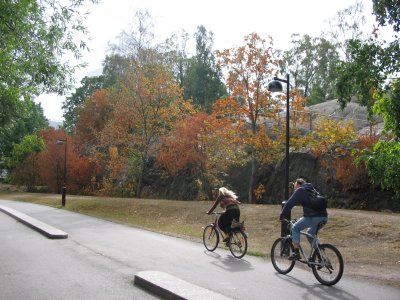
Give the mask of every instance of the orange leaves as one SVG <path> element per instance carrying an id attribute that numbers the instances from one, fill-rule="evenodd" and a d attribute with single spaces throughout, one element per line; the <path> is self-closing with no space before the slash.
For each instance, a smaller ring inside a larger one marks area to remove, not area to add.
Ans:
<path id="1" fill-rule="evenodd" d="M 41 135 L 46 144 L 45 150 L 38 155 L 37 160 L 41 181 L 45 183 L 51 192 L 59 192 L 63 182 L 65 144 L 57 144 L 57 140 L 62 139 L 67 140 L 66 148 L 67 176 L 67 188 L 69 193 L 87 193 L 91 178 L 99 174 L 100 170 L 99 166 L 88 158 L 79 154 L 75 150 L 75 141 L 73 136 L 66 136 L 62 130 L 55 130 L 51 128 L 46 130 L 41 131 Z"/>
<path id="2" fill-rule="evenodd" d="M 301 96 L 299 89 L 295 89 L 290 92 L 290 96 L 292 100 L 290 109 L 292 126 L 296 127 L 298 123 L 303 124 L 307 122 L 309 118 L 309 115 L 305 109 L 306 99 L 306 98 Z"/>
<path id="3" fill-rule="evenodd" d="M 107 94 L 105 90 L 96 90 L 84 103 L 83 108 L 81 109 L 76 127 L 76 145 L 78 150 L 82 153 L 87 153 L 90 151 L 87 147 L 94 143 L 94 141 L 97 137 L 98 133 L 103 129 L 109 116 L 111 109 L 108 100 Z"/>
<path id="4" fill-rule="evenodd" d="M 171 73 L 163 65 L 149 64 L 143 64 L 132 61 L 134 68 L 127 70 L 124 79 L 115 90 L 109 92 L 108 101 L 111 111 L 102 129 L 97 134 L 96 157 L 100 158 L 104 167 L 103 190 L 109 192 L 113 192 L 113 183 L 122 184 L 126 187 L 134 187 L 136 196 L 140 197 L 141 181 L 147 171 L 149 159 L 157 150 L 157 146 L 161 138 L 166 135 L 176 122 L 193 113 L 193 109 L 190 103 L 182 100 L 182 90 L 175 82 Z"/>
<path id="5" fill-rule="evenodd" d="M 264 128 L 261 130 L 249 140 L 249 144 L 255 149 L 257 150 L 257 157 L 259 162 L 264 164 L 268 164 L 277 159 L 277 155 L 279 155 L 279 148 L 280 144 L 279 139 L 274 139 L 267 135 L 268 129 Z"/>
<path id="6" fill-rule="evenodd" d="M 241 146 L 238 142 L 238 135 L 228 118 L 219 118 L 215 112 L 211 116 L 204 113 L 198 113 L 178 122 L 174 127 L 170 134 L 162 139 L 157 158 L 157 162 L 167 170 L 171 174 L 175 174 L 188 168 L 195 171 L 200 171 L 207 176 L 210 183 L 215 183 L 218 173 L 226 170 L 231 164 L 239 162 L 239 155 L 241 152 Z"/>
<path id="7" fill-rule="evenodd" d="M 205 129 L 205 120 L 207 119 L 207 115 L 203 113 L 199 113 L 193 117 L 189 117 L 176 123 L 172 132 L 161 140 L 162 145 L 158 154 L 157 159 L 158 163 L 164 167 L 170 174 L 175 174 L 189 166 L 190 166 L 196 169 L 204 169 L 206 159 L 204 149 L 205 145 L 202 144 L 200 136 Z"/>
<path id="8" fill-rule="evenodd" d="M 234 49 L 229 49 L 222 52 L 217 52 L 219 63 L 228 73 L 227 83 L 232 95 L 227 99 L 216 103 L 213 108 L 218 115 L 236 122 L 237 136 L 243 137 L 243 142 L 254 150 L 259 151 L 258 156 L 261 157 L 265 154 L 265 149 L 276 149 L 267 145 L 270 141 L 266 134 L 261 132 L 264 128 L 261 124 L 265 122 L 269 119 L 276 119 L 281 106 L 280 101 L 273 98 L 267 90 L 266 84 L 277 70 L 279 61 L 274 58 L 272 50 L 272 38 L 268 43 L 254 32 L 244 38 L 245 45 Z M 264 160 L 269 161 L 273 153 L 268 153 Z"/>
<path id="9" fill-rule="evenodd" d="M 227 84 L 231 93 L 234 98 L 241 97 L 248 106 L 254 106 L 256 110 L 261 105 L 259 105 L 269 93 L 265 92 L 266 88 L 265 86 L 266 82 L 277 69 L 278 64 L 278 60 L 273 58 L 272 49 L 272 39 L 267 46 L 265 39 L 261 39 L 257 34 L 253 33 L 245 37 L 245 45 L 234 49 L 228 49 L 224 51 L 217 51 L 217 55 L 219 59 L 219 65 L 225 69 L 228 73 Z"/>
<path id="10" fill-rule="evenodd" d="M 337 180 L 342 184 L 344 190 L 369 190 L 369 182 L 366 168 L 363 162 L 357 165 L 354 162 L 356 159 L 359 152 L 365 149 L 371 149 L 380 138 L 376 135 L 363 135 L 359 136 L 358 140 L 351 149 L 341 149 L 340 154 L 333 157 L 332 160 L 333 160 L 331 164 L 325 164 L 325 167 L 332 170 L 335 178 Z"/>

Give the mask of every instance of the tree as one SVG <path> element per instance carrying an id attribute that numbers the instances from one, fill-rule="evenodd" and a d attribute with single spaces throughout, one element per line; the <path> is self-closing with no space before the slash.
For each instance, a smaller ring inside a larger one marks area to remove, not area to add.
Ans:
<path id="1" fill-rule="evenodd" d="M 40 176 L 42 184 L 48 187 L 49 192 L 60 193 L 63 184 L 64 158 L 64 144 L 62 145 L 57 144 L 57 140 L 61 139 L 66 140 L 68 144 L 66 160 L 67 172 L 66 174 L 68 186 L 69 186 L 70 176 L 72 174 L 69 167 L 71 162 L 72 144 L 70 140 L 62 129 L 49 128 L 49 129 L 40 131 L 40 135 L 45 143 L 45 147 L 39 155 L 37 159 L 40 167 Z M 51 163 L 47 162 L 51 161 Z"/>
<path id="2" fill-rule="evenodd" d="M 132 61 L 135 65 L 117 92 L 109 96 L 112 104 L 112 113 L 109 120 L 100 135 L 98 150 L 106 160 L 110 160 L 111 156 L 107 154 L 107 150 L 114 146 L 119 158 L 123 158 L 124 162 L 118 172 L 113 172 L 113 165 L 109 169 L 108 175 L 117 174 L 120 179 L 131 181 L 130 186 L 134 188 L 135 196 L 141 197 L 143 181 L 148 171 L 151 156 L 157 144 L 162 136 L 166 135 L 171 128 L 173 123 L 190 114 L 191 107 L 182 98 L 182 91 L 176 83 L 171 72 L 161 65 L 144 63 L 140 61 Z"/>
<path id="3" fill-rule="evenodd" d="M 286 73 L 290 75 L 294 82 L 294 88 L 302 89 L 305 96 L 308 96 L 310 92 L 310 88 L 316 71 L 316 66 L 317 62 L 316 57 L 316 38 L 312 38 L 308 35 L 304 35 L 303 37 L 299 37 L 299 35 L 293 34 L 291 44 L 293 45 L 292 49 L 284 52 L 283 59 L 284 65 L 282 65 L 282 73 Z"/>
<path id="4" fill-rule="evenodd" d="M 129 67 L 129 59 L 119 54 L 107 55 L 103 63 L 103 67 L 102 76 L 84 77 L 81 81 L 81 86 L 77 88 L 71 96 L 67 97 L 63 105 L 64 114 L 63 115 L 65 120 L 63 126 L 66 131 L 70 133 L 74 132 L 77 121 L 77 117 L 83 109 L 83 106 L 85 102 L 95 91 L 103 89 L 110 89 L 118 83 L 126 74 Z"/>
<path id="5" fill-rule="evenodd" d="M 199 113 L 193 116 L 189 116 L 176 123 L 170 133 L 161 139 L 160 150 L 158 151 L 157 160 L 159 164 L 167 170 L 169 174 L 174 175 L 190 167 L 194 172 L 205 171 L 205 167 L 207 158 L 204 150 L 205 148 L 201 141 L 201 133 L 205 130 L 206 122 L 208 116 L 204 113 Z"/>
<path id="6" fill-rule="evenodd" d="M 184 85 L 185 75 L 187 71 L 188 67 L 187 44 L 189 39 L 188 34 L 184 29 L 178 34 L 174 34 L 169 38 L 168 38 L 163 46 L 164 58 L 168 63 L 176 80 L 182 89 Z"/>
<path id="7" fill-rule="evenodd" d="M 395 32 L 400 32 L 400 13 L 398 8 L 400 7 L 400 0 L 373 0 L 373 12 L 375 15 L 378 22 L 379 26 L 384 26 L 387 24 L 392 25 Z"/>
<path id="8" fill-rule="evenodd" d="M 352 97 L 356 97 L 360 104 L 366 106 L 371 117 L 372 115 L 372 108 L 375 101 L 374 99 L 374 95 L 377 89 L 381 88 L 388 76 L 386 68 L 387 62 L 385 59 L 385 50 L 379 45 L 372 43 L 364 43 L 358 40 L 351 40 L 348 45 L 351 55 L 351 61 L 347 62 L 341 62 L 338 67 L 338 75 L 336 83 L 336 87 L 338 96 L 338 100 L 343 109 L 350 100 L 351 102 Z"/>
<path id="9" fill-rule="evenodd" d="M 260 38 L 256 33 L 252 33 L 244 38 L 245 44 L 235 49 L 227 49 L 223 51 L 217 51 L 220 65 L 227 70 L 227 85 L 232 97 L 238 104 L 238 109 L 235 113 L 241 121 L 248 122 L 247 133 L 243 133 L 251 139 L 256 135 L 259 130 L 259 125 L 262 118 L 272 117 L 278 112 L 281 105 L 279 101 L 273 99 L 267 89 L 267 82 L 277 70 L 279 61 L 273 57 L 272 48 L 272 38 L 267 45 L 265 40 Z M 256 161 L 255 150 L 250 145 L 249 153 L 251 153 L 251 174 L 249 186 L 249 202 L 251 203 L 253 199 L 254 180 L 256 169 Z"/>
<path id="10" fill-rule="evenodd" d="M 386 1 L 374 0 L 373 10 L 378 22 L 378 26 L 374 32 L 374 36 L 366 41 L 352 40 L 349 44 L 351 60 L 341 65 L 337 85 L 340 95 L 339 99 L 342 106 L 349 102 L 352 96 L 356 95 L 361 103 L 367 106 L 370 113 L 375 112 L 380 114 L 384 117 L 385 129 L 390 131 L 396 137 L 389 141 L 383 138 L 376 143 L 372 150 L 366 149 L 356 161 L 364 163 L 372 180 L 383 188 L 394 191 L 397 197 L 400 198 L 400 184 L 398 179 L 399 159 L 399 106 L 399 79 L 392 79 L 398 75 L 400 68 L 400 45 L 398 37 L 399 25 L 398 13 L 399 1 Z M 394 32 L 392 41 L 386 42 L 379 39 L 379 27 L 387 24 L 392 25 Z"/>
<path id="11" fill-rule="evenodd" d="M 375 144 L 372 151 L 364 150 L 358 159 L 358 162 L 364 162 L 373 181 L 378 184 L 384 189 L 390 190 L 394 191 L 398 199 L 400 199 L 400 176 L 397 174 L 400 167 L 400 143 L 393 140 L 389 141 L 381 140 Z"/>
<path id="12" fill-rule="evenodd" d="M 22 184 L 27 186 L 28 191 L 32 191 L 39 181 L 38 168 L 37 159 L 38 153 L 42 151 L 44 147 L 44 142 L 41 138 L 34 134 L 24 136 L 20 144 L 14 144 L 12 151 L 11 156 L 6 158 L 6 164 L 9 170 L 12 170 L 12 178 L 11 182 L 19 184 Z"/>
<path id="13" fill-rule="evenodd" d="M 349 147 L 351 143 L 356 137 L 356 131 L 354 126 L 352 122 L 339 121 L 334 119 L 329 119 L 325 117 L 322 117 L 316 122 L 314 130 L 311 134 L 312 135 L 311 146 L 312 152 L 320 156 L 324 154 L 332 154 L 334 155 L 341 151 L 342 147 Z"/>
<path id="14" fill-rule="evenodd" d="M 81 54 L 80 50 L 86 48 L 85 42 L 76 38 L 81 33 L 85 33 L 85 28 L 82 24 L 82 17 L 77 9 L 85 2 L 81 0 L 60 1 L 52 0 L 19 1 L 2 1 L 0 5 L 0 30 L 1 34 L 0 53 L 0 128 L 16 117 L 18 103 L 22 98 L 35 96 L 43 92 L 53 92 L 61 94 L 70 88 L 71 82 L 71 75 L 77 66 L 73 66 L 62 60 L 62 56 L 69 53 L 79 60 Z M 98 0 L 89 0 L 94 3 Z"/>
<path id="15" fill-rule="evenodd" d="M 82 106 L 85 100 L 90 96 L 97 90 L 104 88 L 104 83 L 105 79 L 104 76 L 96 76 L 94 77 L 84 77 L 81 81 L 81 86 L 77 88 L 73 94 L 67 98 L 63 104 L 62 108 L 64 112 L 63 116 L 65 121 L 64 122 L 63 127 L 67 132 L 71 133 L 74 131 L 77 121 L 77 117 Z"/>
<path id="16" fill-rule="evenodd" d="M 95 182 L 95 178 L 100 174 L 100 169 L 96 162 L 83 155 L 78 154 L 75 150 L 75 142 L 73 136 L 67 136 L 63 130 L 59 129 L 50 128 L 39 132 L 45 143 L 45 148 L 38 154 L 36 158 L 39 169 L 40 182 L 47 187 L 50 192 L 60 192 L 63 184 L 64 160 L 64 145 L 57 144 L 57 140 L 62 139 L 67 141 L 67 151 L 66 155 L 67 171 L 67 188 L 69 193 L 74 194 L 92 194 L 96 191 Z"/>
<path id="17" fill-rule="evenodd" d="M 330 26 L 330 31 L 322 33 L 322 36 L 330 38 L 330 43 L 333 44 L 340 54 L 341 58 L 345 61 L 349 61 L 349 50 L 347 46 L 348 41 L 353 40 L 361 40 L 365 39 L 365 34 L 362 29 L 366 22 L 365 17 L 364 7 L 361 1 L 356 1 L 355 4 L 337 12 L 335 17 L 327 21 Z"/>
<path id="18" fill-rule="evenodd" d="M 370 184 L 370 179 L 365 164 L 358 162 L 359 155 L 367 149 L 372 150 L 373 146 L 379 140 L 379 135 L 375 134 L 359 135 L 357 140 L 353 148 L 341 148 L 340 153 L 330 158 L 331 160 L 330 164 L 325 166 L 329 169 L 333 170 L 334 179 L 338 181 L 342 184 L 343 190 L 347 191 L 353 194 L 351 199 L 353 203 L 352 207 L 356 206 L 359 208 L 364 208 L 369 200 L 373 197 L 374 186 Z"/>
<path id="19" fill-rule="evenodd" d="M 43 110 L 39 104 L 35 104 L 32 100 L 28 99 L 24 99 L 18 102 L 16 108 L 15 107 L 18 118 L 15 118 L 4 126 L 0 126 L 0 157 L 5 156 L 10 156 L 13 146 L 20 143 L 25 135 L 38 133 L 37 132 L 41 129 L 48 127 L 48 122 L 43 114 Z"/>
<path id="20" fill-rule="evenodd" d="M 382 116 L 384 120 L 384 128 L 386 132 L 392 132 L 399 141 L 400 139 L 400 80 L 398 79 L 392 82 L 394 83 L 388 88 L 390 89 L 386 92 L 376 96 L 377 100 L 373 108 L 373 112 L 377 114 Z"/>
<path id="21" fill-rule="evenodd" d="M 374 96 L 379 95 L 385 90 L 388 82 L 391 83 L 390 78 L 396 77 L 400 69 L 400 44 L 396 33 L 398 32 L 400 21 L 393 18 L 398 14 L 397 9 L 397 5 L 399 1 L 386 1 L 374 0 L 374 4 L 373 9 L 378 21 L 378 26 L 382 26 L 387 23 L 392 24 L 395 33 L 391 42 L 383 41 L 379 39 L 379 27 L 375 29 L 374 34 L 369 40 L 363 41 L 356 39 L 349 40 L 348 46 L 349 60 L 339 65 L 339 74 L 336 85 L 339 97 L 339 101 L 343 107 L 350 101 L 352 96 L 356 96 L 362 105 L 366 105 L 371 115 L 372 113 L 372 108 L 375 101 Z"/>
<path id="22" fill-rule="evenodd" d="M 112 110 L 111 105 L 109 104 L 106 90 L 97 90 L 85 101 L 77 118 L 76 133 L 75 138 L 77 151 L 84 155 L 89 155 L 94 146 L 97 144 L 99 134 L 106 125 Z"/>
<path id="23" fill-rule="evenodd" d="M 308 35 L 300 36 L 296 35 L 292 35 L 292 43 L 293 47 L 288 51 L 284 52 L 282 69 L 282 73 L 290 74 L 294 82 L 294 88 L 301 90 L 304 96 L 308 97 L 307 104 L 310 105 L 333 99 L 334 95 L 334 82 L 336 67 L 339 60 L 339 55 L 334 45 L 324 38 L 313 38 Z"/>
<path id="24" fill-rule="evenodd" d="M 241 141 L 228 118 L 220 118 L 220 108 L 225 107 L 222 112 L 227 113 L 229 108 L 227 103 L 228 99 L 216 101 L 213 107 L 213 113 L 209 115 L 203 112 L 184 118 L 176 123 L 170 133 L 162 138 L 158 152 L 157 158 L 157 162 L 172 175 L 190 170 L 190 174 L 195 175 L 200 179 L 203 187 L 211 200 L 212 194 L 211 187 L 220 186 L 224 184 L 220 178 L 222 173 L 226 173 L 232 164 L 239 165 L 243 159 L 244 153 Z"/>
<path id="25" fill-rule="evenodd" d="M 218 99 L 220 99 L 226 96 L 226 89 L 221 79 L 222 75 L 220 70 L 216 65 L 214 55 L 212 52 L 213 40 L 212 32 L 207 32 L 205 27 L 201 25 L 198 27 L 195 35 L 196 39 L 196 56 L 190 59 L 183 83 L 184 89 L 184 99 L 192 99 L 194 104 L 197 105 L 206 111 L 211 112 L 212 104 Z"/>
<path id="26" fill-rule="evenodd" d="M 155 40 L 153 31 L 153 26 L 152 17 L 147 10 L 140 10 L 135 13 L 133 22 L 128 29 L 121 32 L 118 44 L 113 44 L 111 47 L 114 55 L 117 54 L 124 58 L 128 65 L 128 70 L 133 67 L 135 67 L 132 62 L 150 63 L 156 61 L 159 63 L 165 63 L 163 60 L 163 54 L 161 51 L 161 46 L 157 44 L 153 44 Z"/>

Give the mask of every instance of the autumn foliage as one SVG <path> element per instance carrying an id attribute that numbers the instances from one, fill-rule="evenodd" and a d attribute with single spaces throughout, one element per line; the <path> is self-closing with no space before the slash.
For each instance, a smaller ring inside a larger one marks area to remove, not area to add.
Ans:
<path id="1" fill-rule="evenodd" d="M 97 90 L 88 98 L 87 98 L 80 110 L 77 123 L 75 128 L 76 132 L 74 141 L 76 149 L 82 154 L 86 154 L 90 152 L 91 147 L 97 143 L 98 135 L 106 125 L 112 108 L 108 101 L 107 90 Z"/>
<path id="2" fill-rule="evenodd" d="M 202 142 L 201 136 L 205 130 L 208 115 L 204 113 L 199 113 L 195 115 L 184 119 L 175 124 L 174 128 L 169 135 L 161 139 L 161 144 L 159 153 L 157 157 L 157 161 L 161 165 L 172 175 L 173 175 L 189 167 L 195 170 L 205 170 L 207 157 L 206 158 L 205 146 Z"/>
<path id="3" fill-rule="evenodd" d="M 67 188 L 69 193 L 140 196 L 146 180 L 154 167 L 171 177 L 181 173 L 201 176 L 213 187 L 225 184 L 222 174 L 226 174 L 231 167 L 244 166 L 251 168 L 250 178 L 244 180 L 248 186 L 248 202 L 262 198 L 266 187 L 256 181 L 256 173 L 260 167 L 274 164 L 284 158 L 286 142 L 286 94 L 271 93 L 267 88 L 269 82 L 278 72 L 281 62 L 275 55 L 271 38 L 265 40 L 253 32 L 244 38 L 244 45 L 216 52 L 219 68 L 226 74 L 227 96 L 214 102 L 211 108 L 207 106 L 207 112 L 195 107 L 190 99 L 183 99 L 183 87 L 179 84 L 166 63 L 159 61 L 160 57 L 153 49 L 142 49 L 134 55 L 125 57 L 118 68 L 115 85 L 96 90 L 76 108 L 76 125 L 74 134 L 68 136 L 63 130 L 47 129 L 38 134 L 45 142 L 45 150 L 26 156 L 24 163 L 15 168 L 14 174 L 31 185 L 42 185 L 52 192 L 60 192 L 63 182 L 64 162 L 67 161 Z M 291 88 L 289 97 L 290 127 L 290 152 L 307 151 L 320 158 L 324 168 L 343 185 L 344 190 L 360 189 L 368 181 L 365 167 L 354 165 L 355 157 L 352 150 L 370 147 L 378 140 L 371 135 L 359 137 L 352 123 L 338 119 L 315 116 L 317 120 L 310 129 L 307 125 L 310 115 L 305 106 L 306 100 L 297 88 Z M 66 140 L 62 145 L 56 143 L 59 139 Z M 66 149 L 66 161 L 63 155 Z"/>
<path id="4" fill-rule="evenodd" d="M 41 132 L 40 135 L 44 140 L 46 145 L 44 150 L 37 157 L 37 163 L 42 184 L 46 185 L 49 191 L 59 193 L 63 184 L 64 166 L 65 144 L 58 144 L 56 141 L 62 139 L 67 141 L 66 147 L 67 174 L 66 172 L 68 193 L 79 194 L 92 194 L 95 188 L 92 184 L 93 180 L 100 172 L 98 165 L 87 157 L 82 156 L 76 153 L 74 145 L 74 138 L 65 134 L 62 130 L 56 130 L 52 128 Z"/>

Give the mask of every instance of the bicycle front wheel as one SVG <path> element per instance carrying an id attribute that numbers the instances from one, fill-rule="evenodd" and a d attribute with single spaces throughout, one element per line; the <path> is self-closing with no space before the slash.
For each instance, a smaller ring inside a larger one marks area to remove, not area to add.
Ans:
<path id="1" fill-rule="evenodd" d="M 271 250 L 271 261 L 276 271 L 281 274 L 286 274 L 290 272 L 294 267 L 296 261 L 289 260 L 289 256 L 293 253 L 294 249 L 293 245 L 290 239 L 285 237 L 277 239 L 273 244 Z"/>
<path id="2" fill-rule="evenodd" d="M 247 252 L 247 248 L 248 246 L 247 241 L 247 237 L 245 233 L 243 231 L 239 230 L 240 231 L 233 231 L 230 235 L 229 247 L 230 251 L 234 257 L 238 258 L 242 258 Z"/>
<path id="3" fill-rule="evenodd" d="M 314 275 L 319 282 L 325 285 L 331 286 L 337 283 L 341 278 L 343 274 L 344 268 L 344 264 L 342 256 L 338 249 L 332 245 L 328 244 L 322 244 L 318 246 L 320 250 L 319 252 L 317 248 L 314 252 L 312 256 L 312 261 L 316 263 L 312 265 L 312 270 Z"/>
<path id="4" fill-rule="evenodd" d="M 213 251 L 217 248 L 219 241 L 219 234 L 217 230 L 213 224 L 209 224 L 204 228 L 203 235 L 203 243 L 205 247 L 207 250 L 212 252 Z"/>

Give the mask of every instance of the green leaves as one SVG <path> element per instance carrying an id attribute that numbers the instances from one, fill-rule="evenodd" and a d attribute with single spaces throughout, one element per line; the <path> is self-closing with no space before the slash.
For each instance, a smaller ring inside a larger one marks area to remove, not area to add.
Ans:
<path id="1" fill-rule="evenodd" d="M 44 149 L 44 140 L 36 135 L 32 134 L 33 135 L 27 135 L 22 139 L 21 143 L 14 145 L 12 152 L 12 156 L 6 159 L 6 164 L 9 169 L 13 169 L 24 161 L 27 156 L 34 153 L 38 153 Z"/>
<path id="2" fill-rule="evenodd" d="M 400 80 L 395 80 L 387 92 L 379 96 L 373 108 L 373 112 L 377 114 L 382 116 L 384 120 L 384 129 L 389 132 L 392 132 L 399 140 L 400 136 Z"/>
<path id="3" fill-rule="evenodd" d="M 217 99 L 220 99 L 227 94 L 226 88 L 222 82 L 222 74 L 220 70 L 216 65 L 214 56 L 211 50 L 213 43 L 212 34 L 211 32 L 207 32 L 204 26 L 199 26 L 196 35 L 196 56 L 187 60 L 188 65 L 186 73 L 183 80 L 184 88 L 184 99 L 193 99 L 193 103 L 210 113 L 212 105 Z"/>
<path id="4" fill-rule="evenodd" d="M 40 129 L 48 127 L 48 123 L 43 114 L 42 108 L 29 99 L 25 99 L 21 101 L 15 100 L 14 107 L 15 116 L 12 121 L 8 122 L 5 126 L 0 127 L 0 156 L 9 156 L 11 152 L 13 145 L 20 143 L 23 137 L 27 134 L 32 134 L 36 132 Z M 4 112 L 4 114 L 11 113 L 7 108 Z"/>
<path id="5" fill-rule="evenodd" d="M 24 97 L 32 97 L 43 92 L 52 92 L 61 94 L 71 87 L 73 81 L 71 75 L 79 65 L 72 66 L 67 62 L 62 62 L 62 56 L 69 53 L 76 58 L 80 57 L 81 46 L 85 47 L 85 43 L 77 41 L 77 37 L 85 31 L 80 13 L 75 9 L 85 2 L 72 0 L 68 3 L 62 3 L 57 0 L 38 0 L 32 1 L 19 0 L 15 1 L 1 1 L 0 6 L 0 30 L 1 34 L 0 49 L 0 112 L 6 107 L 9 114 L 0 115 L 0 127 L 12 119 L 15 112 L 17 101 Z"/>
<path id="6" fill-rule="evenodd" d="M 383 189 L 393 190 L 397 196 L 400 196 L 400 172 L 399 174 L 400 166 L 400 143 L 392 140 L 393 141 L 380 141 L 376 143 L 372 151 L 366 151 L 356 160 L 359 164 L 362 160 L 367 167 L 369 175 L 371 176 L 374 182 L 380 184 Z"/>
<path id="7" fill-rule="evenodd" d="M 378 22 L 381 27 L 387 24 L 392 25 L 394 30 L 399 33 L 400 27 L 400 13 L 399 8 L 400 4 L 398 0 L 373 0 L 373 7 L 374 13 Z"/>

